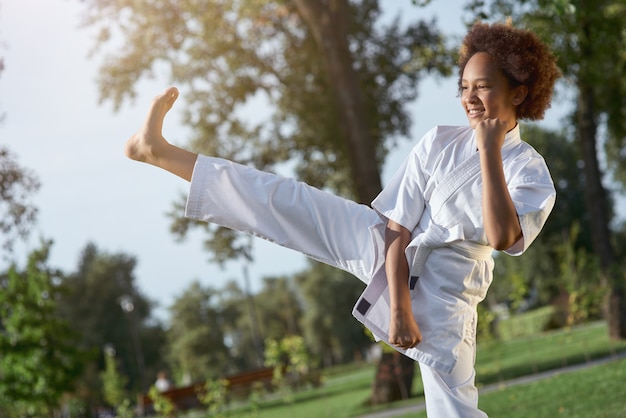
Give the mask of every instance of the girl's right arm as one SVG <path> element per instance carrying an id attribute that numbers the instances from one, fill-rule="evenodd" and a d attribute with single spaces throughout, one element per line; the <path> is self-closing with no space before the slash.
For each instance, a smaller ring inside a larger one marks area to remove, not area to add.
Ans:
<path id="1" fill-rule="evenodd" d="M 407 247 L 410 241 L 411 234 L 409 230 L 396 222 L 389 220 L 387 224 L 385 235 L 385 254 L 386 272 L 390 297 L 390 307 L 389 342 L 401 348 L 406 349 L 416 346 L 422 339 L 421 333 L 412 312 L 410 294 L 408 286 L 409 268 L 405 253 Z"/>

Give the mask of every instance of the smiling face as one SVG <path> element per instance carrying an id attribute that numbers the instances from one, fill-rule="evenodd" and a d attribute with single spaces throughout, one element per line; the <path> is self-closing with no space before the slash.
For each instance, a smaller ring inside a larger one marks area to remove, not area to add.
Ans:
<path id="1" fill-rule="evenodd" d="M 471 57 L 464 68 L 461 83 L 461 102 L 465 110 L 470 125 L 473 129 L 482 120 L 496 118 L 507 123 L 507 130 L 513 129 L 517 123 L 516 108 L 525 98 L 526 90 L 524 86 L 512 87 L 508 79 L 487 53 L 483 52 L 478 52 Z"/>

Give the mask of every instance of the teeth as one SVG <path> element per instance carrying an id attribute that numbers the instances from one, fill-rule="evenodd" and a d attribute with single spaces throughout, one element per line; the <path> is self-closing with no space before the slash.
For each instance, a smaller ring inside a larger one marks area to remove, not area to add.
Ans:
<path id="1" fill-rule="evenodd" d="M 475 109 L 471 109 L 467 112 L 471 115 L 473 115 L 478 114 L 483 112 L 482 108 L 481 110 Z"/>

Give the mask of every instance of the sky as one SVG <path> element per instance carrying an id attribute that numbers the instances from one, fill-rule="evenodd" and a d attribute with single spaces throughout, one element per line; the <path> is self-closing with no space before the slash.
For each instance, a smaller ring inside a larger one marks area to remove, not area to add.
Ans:
<path id="1" fill-rule="evenodd" d="M 228 263 L 223 269 L 208 262 L 209 256 L 202 249 L 202 234 L 196 233 L 183 243 L 177 243 L 169 230 L 169 219 L 165 216 L 178 196 L 187 192 L 187 183 L 158 169 L 125 159 L 122 149 L 126 139 L 140 127 L 151 98 L 169 85 L 167 79 L 141 81 L 136 99 L 115 112 L 109 102 L 100 105 L 96 80 L 101 57 L 90 58 L 89 53 L 95 42 L 92 32 L 80 26 L 85 4 L 78 0 L 0 0 L 0 56 L 4 59 L 5 69 L 0 75 L 0 113 L 5 116 L 0 125 L 0 144 L 7 145 L 16 157 L 19 164 L 33 171 L 43 184 L 33 199 L 39 210 L 38 222 L 29 241 L 16 247 L 15 258 L 24 260 L 28 251 L 38 247 L 39 238 L 54 240 L 49 263 L 67 273 L 75 271 L 83 249 L 90 242 L 106 253 L 123 253 L 136 257 L 138 264 L 135 271 L 136 283 L 142 293 L 157 304 L 156 317 L 167 319 L 167 308 L 194 280 L 219 288 L 231 279 L 243 286 L 241 261 Z M 417 140 L 435 124 L 462 125 L 467 123 L 456 95 L 456 81 L 427 78 L 419 86 L 419 99 L 410 107 L 414 120 L 411 138 L 401 140 L 386 162 L 383 171 L 383 182 L 389 179 L 394 169 Z M 306 258 L 294 252 L 254 239 L 256 261 L 247 266 L 253 291 L 260 290 L 263 277 L 287 275 L 307 267 Z M 403 19 L 435 16 L 445 33 L 460 35 L 463 31 L 460 0 L 435 1 L 426 9 L 415 8 L 410 0 L 388 0 L 380 2 L 390 17 L 402 8 Z M 175 106 L 166 120 L 163 134 L 178 144 L 185 144 L 185 128 Z M 556 105 L 547 114 L 544 126 L 555 128 L 565 111 L 565 106 Z"/>

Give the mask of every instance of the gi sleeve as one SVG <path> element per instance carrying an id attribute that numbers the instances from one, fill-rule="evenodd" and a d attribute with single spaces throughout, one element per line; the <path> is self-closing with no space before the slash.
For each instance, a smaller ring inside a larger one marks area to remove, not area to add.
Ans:
<path id="1" fill-rule="evenodd" d="M 510 181 L 508 181 L 509 191 L 518 215 L 522 232 L 522 238 L 505 252 L 510 255 L 521 255 L 531 244 L 539 234 L 553 208 L 556 198 L 556 191 L 548 169 L 543 158 L 536 154 L 517 160 L 509 174 Z"/>
<path id="2" fill-rule="evenodd" d="M 424 210 L 424 192 L 427 175 L 423 168 L 422 159 L 424 155 L 424 144 L 430 143 L 429 138 L 433 136 L 435 131 L 431 129 L 412 150 L 408 156 L 403 162 L 390 181 L 373 201 L 372 206 L 378 213 L 384 221 L 391 220 L 412 231 L 418 223 Z"/>

